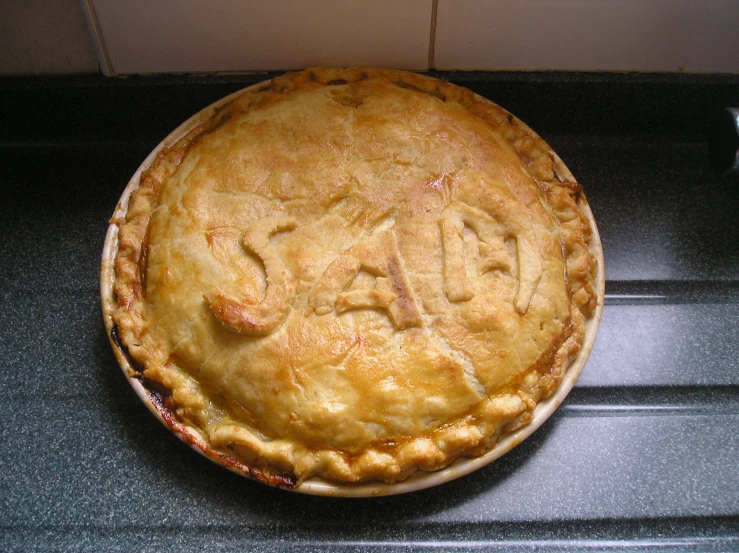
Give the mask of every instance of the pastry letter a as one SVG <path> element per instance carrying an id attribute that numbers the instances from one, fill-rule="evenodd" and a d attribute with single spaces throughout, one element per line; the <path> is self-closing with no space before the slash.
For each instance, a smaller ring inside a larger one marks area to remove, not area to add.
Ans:
<path id="1" fill-rule="evenodd" d="M 386 311 L 396 329 L 400 330 L 421 325 L 422 321 L 408 281 L 402 269 L 400 257 L 392 230 L 384 230 L 356 244 L 344 252 L 330 264 L 309 297 L 309 306 L 319 315 L 324 315 L 334 310 L 338 313 L 359 309 L 382 309 Z M 375 288 L 348 290 L 362 268 L 376 277 Z"/>

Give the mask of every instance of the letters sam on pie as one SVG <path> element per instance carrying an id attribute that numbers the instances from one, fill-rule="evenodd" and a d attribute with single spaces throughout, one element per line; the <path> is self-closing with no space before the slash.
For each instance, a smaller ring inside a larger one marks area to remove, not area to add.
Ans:
<path id="1" fill-rule="evenodd" d="M 339 314 L 356 309 L 377 309 L 385 311 L 396 330 L 422 326 L 422 318 L 410 284 L 404 272 L 394 233 L 391 228 L 371 234 L 339 254 L 328 266 L 316 283 L 308 298 L 309 310 L 320 316 L 334 311 Z M 513 306 L 519 314 L 525 313 L 542 275 L 542 268 L 530 231 L 517 224 L 500 220 L 477 208 L 455 200 L 444 209 L 438 222 L 442 245 L 444 293 L 451 303 L 469 301 L 475 295 L 465 258 L 464 227 L 471 229 L 478 239 L 479 256 L 477 277 L 488 271 L 497 270 L 516 274 L 519 283 Z M 276 233 L 289 232 L 297 228 L 297 220 L 290 218 L 265 218 L 246 228 L 241 235 L 241 245 L 246 252 L 260 259 L 264 267 L 267 291 L 261 301 L 248 294 L 238 299 L 216 288 L 205 293 L 204 297 L 213 314 L 226 329 L 245 336 L 267 336 L 279 328 L 288 316 L 295 289 L 293 278 L 270 243 L 270 237 Z M 361 270 L 375 276 L 375 288 L 349 289 Z M 515 252 L 513 256 L 505 244 L 506 240 L 515 241 Z"/>

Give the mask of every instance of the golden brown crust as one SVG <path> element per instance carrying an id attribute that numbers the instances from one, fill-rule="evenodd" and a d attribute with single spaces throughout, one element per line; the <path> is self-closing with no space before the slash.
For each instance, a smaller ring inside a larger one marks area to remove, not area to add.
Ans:
<path id="1" fill-rule="evenodd" d="M 582 189 L 552 150 L 523 123 L 487 100 L 454 85 L 412 73 L 375 69 L 312 69 L 283 76 L 238 95 L 159 156 L 142 175 L 120 226 L 115 285 L 118 307 L 113 316 L 123 343 L 149 379 L 166 388 L 179 421 L 196 426 L 213 447 L 267 472 L 304 479 L 316 475 L 335 482 L 400 481 L 416 470 L 437 470 L 463 455 L 479 455 L 491 447 L 502 432 L 527 424 L 538 401 L 554 392 L 569 362 L 581 349 L 585 319 L 593 315 L 597 300 L 594 284 L 596 265 L 588 246 L 591 236 Z"/>

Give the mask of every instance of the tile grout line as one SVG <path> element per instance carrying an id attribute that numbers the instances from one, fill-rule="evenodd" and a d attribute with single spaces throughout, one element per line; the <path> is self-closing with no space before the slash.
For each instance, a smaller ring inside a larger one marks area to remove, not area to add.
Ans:
<path id="1" fill-rule="evenodd" d="M 96 12 L 91 0 L 81 0 L 80 5 L 81 9 L 96 56 L 100 71 L 105 77 L 115 76 L 116 74 L 113 70 L 111 61 L 104 39 L 103 35 Z"/>
<path id="2" fill-rule="evenodd" d="M 435 57 L 435 39 L 437 22 L 437 18 L 438 0 L 432 0 L 432 7 L 430 29 L 429 45 L 428 56 L 428 69 L 430 70 L 434 69 Z"/>

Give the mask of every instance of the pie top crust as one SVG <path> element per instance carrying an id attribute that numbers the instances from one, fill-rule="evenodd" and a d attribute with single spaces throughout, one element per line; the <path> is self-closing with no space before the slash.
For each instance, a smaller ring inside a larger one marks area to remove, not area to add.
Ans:
<path id="1" fill-rule="evenodd" d="M 120 340 L 133 362 L 130 374 L 161 390 L 174 417 L 200 434 L 208 446 L 256 469 L 297 483 L 313 476 L 340 483 L 403 480 L 416 470 L 438 470 L 461 456 L 479 456 L 491 448 L 500 435 L 529 423 L 536 403 L 553 393 L 568 365 L 581 349 L 586 319 L 592 317 L 598 300 L 594 284 L 597 262 L 588 247 L 591 235 L 584 194 L 562 162 L 538 136 L 505 110 L 463 88 L 413 73 L 374 69 L 313 69 L 286 75 L 238 94 L 171 146 L 162 150 L 141 176 L 119 225 L 113 320 Z"/>

